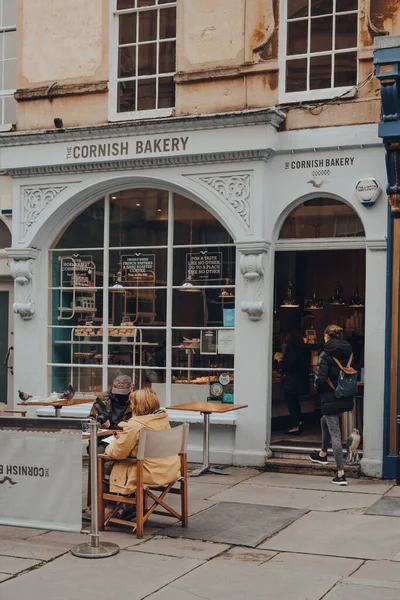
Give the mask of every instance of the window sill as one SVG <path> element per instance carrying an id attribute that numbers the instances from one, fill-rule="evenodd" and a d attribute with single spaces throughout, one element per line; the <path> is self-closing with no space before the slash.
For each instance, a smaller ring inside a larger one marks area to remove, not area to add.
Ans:
<path id="1" fill-rule="evenodd" d="M 138 120 L 143 120 L 155 118 L 162 118 L 174 116 L 173 115 L 175 108 L 169 108 L 167 109 L 153 110 L 132 112 L 120 113 L 113 113 L 109 115 L 109 122 L 116 122 Z"/>
<path id="2" fill-rule="evenodd" d="M 295 103 L 299 104 L 305 102 L 313 102 L 336 99 L 345 100 L 354 99 L 357 95 L 357 89 L 353 86 L 348 87 L 332 88 L 311 91 L 287 93 L 283 92 L 280 93 L 279 100 L 280 104 L 286 104 Z"/>

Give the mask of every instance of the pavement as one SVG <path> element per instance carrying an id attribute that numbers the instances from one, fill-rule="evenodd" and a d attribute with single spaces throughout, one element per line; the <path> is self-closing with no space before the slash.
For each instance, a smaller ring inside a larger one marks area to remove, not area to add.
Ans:
<path id="1" fill-rule="evenodd" d="M 334 487 L 328 477 L 261 472 L 256 469 L 231 467 L 225 476 L 209 474 L 189 480 L 189 527 L 185 529 L 165 517 L 154 515 L 141 541 L 125 530 L 112 528 L 101 534 L 101 541 L 112 541 L 120 546 L 120 552 L 113 557 L 96 560 L 75 558 L 69 551 L 73 546 L 89 540 L 86 534 L 0 526 L 0 600 L 20 600 L 26 596 L 31 600 L 109 600 L 113 598 L 164 600 L 265 600 L 398 600 L 400 596 L 400 487 L 387 480 L 351 479 L 347 488 Z"/>

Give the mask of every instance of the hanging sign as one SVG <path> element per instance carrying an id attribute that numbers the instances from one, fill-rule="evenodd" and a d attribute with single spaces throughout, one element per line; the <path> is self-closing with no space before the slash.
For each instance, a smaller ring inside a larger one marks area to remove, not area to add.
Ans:
<path id="1" fill-rule="evenodd" d="M 206 279 L 207 280 L 222 280 L 222 252 L 215 252 L 201 251 L 198 253 L 186 253 L 186 277 L 189 281 Z"/>
<path id="2" fill-rule="evenodd" d="M 212 329 L 206 330 L 201 330 L 200 346 L 200 354 L 210 354 L 214 355 L 217 354 L 217 331 Z"/>
<path id="3" fill-rule="evenodd" d="M 122 277 L 122 281 L 126 283 L 132 282 L 134 283 L 148 281 L 155 281 L 155 254 L 135 253 L 131 255 L 122 255 L 121 258 L 120 269 Z"/>
<path id="4" fill-rule="evenodd" d="M 95 280 L 95 271 L 96 267 L 93 261 L 93 256 L 89 255 L 74 255 L 70 257 L 59 256 L 62 272 L 62 285 L 65 285 L 73 287 L 93 287 Z"/>

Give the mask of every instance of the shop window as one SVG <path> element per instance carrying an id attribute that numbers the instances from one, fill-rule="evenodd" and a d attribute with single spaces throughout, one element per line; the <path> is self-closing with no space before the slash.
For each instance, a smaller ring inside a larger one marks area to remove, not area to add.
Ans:
<path id="1" fill-rule="evenodd" d="M 235 247 L 231 237 L 224 228 L 209 212 L 186 198 L 162 190 L 146 189 L 130 189 L 115 193 L 93 204 L 74 219 L 58 239 L 54 249 L 50 250 L 48 365 L 49 391 L 65 389 L 70 381 L 79 392 L 97 392 L 107 389 L 117 374 L 126 373 L 132 377 L 136 386 L 151 386 L 159 395 L 163 405 L 212 398 L 233 402 L 234 389 Z"/>
<path id="2" fill-rule="evenodd" d="M 342 95 L 357 83 L 358 13 L 358 0 L 283 0 L 284 14 L 281 44 L 282 65 L 281 76 L 283 101 L 296 101 L 321 99 Z"/>
<path id="3" fill-rule="evenodd" d="M 11 233 L 10 231 L 4 222 L 0 220 L 0 250 L 4 249 L 5 248 L 11 247 Z"/>
<path id="4" fill-rule="evenodd" d="M 304 202 L 291 213 L 284 223 L 280 232 L 280 239 L 322 238 L 341 237 L 364 237 L 365 233 L 360 219 L 353 209 L 344 203 L 334 199 L 324 198 L 319 198 Z"/>
<path id="5" fill-rule="evenodd" d="M 133 118 L 139 116 L 169 116 L 175 104 L 175 86 L 173 78 L 176 70 L 176 1 L 162 0 L 115 0 L 115 11 L 112 26 L 117 50 L 113 61 L 111 78 L 115 83 L 114 96 L 115 118 Z"/>
<path id="6" fill-rule="evenodd" d="M 17 54 L 16 33 L 16 10 L 17 4 L 16 0 L 0 0 L 0 125 L 10 125 L 16 122 L 16 102 L 14 98 L 14 94 L 16 87 L 16 58 Z"/>

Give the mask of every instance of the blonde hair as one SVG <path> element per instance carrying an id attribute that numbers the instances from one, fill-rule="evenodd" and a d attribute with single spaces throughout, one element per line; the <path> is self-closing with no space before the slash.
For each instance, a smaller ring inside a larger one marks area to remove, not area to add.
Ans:
<path id="1" fill-rule="evenodd" d="M 132 408 L 133 414 L 137 416 L 141 416 L 151 414 L 160 408 L 160 403 L 158 398 L 155 392 L 150 388 L 146 388 L 132 391 L 129 397 Z"/>
<path id="2" fill-rule="evenodd" d="M 327 326 L 324 333 L 330 337 L 330 338 L 337 339 L 342 339 L 343 334 L 343 330 L 340 326 L 333 324 Z"/>

